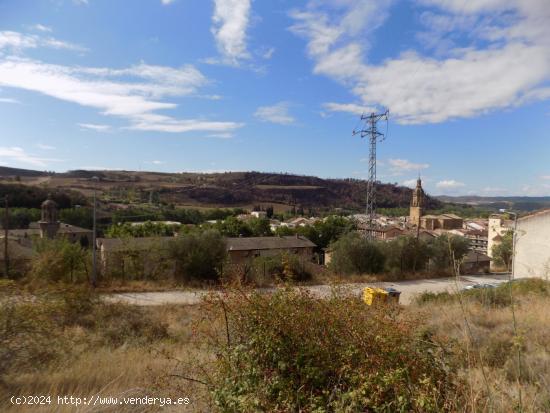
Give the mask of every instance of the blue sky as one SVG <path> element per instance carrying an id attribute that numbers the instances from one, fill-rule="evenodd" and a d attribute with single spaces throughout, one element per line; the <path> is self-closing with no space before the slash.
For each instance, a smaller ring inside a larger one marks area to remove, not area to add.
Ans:
<path id="1" fill-rule="evenodd" d="M 328 177 L 367 177 L 368 143 L 351 134 L 361 113 L 390 108 L 389 137 L 378 146 L 378 174 L 380 181 L 410 185 L 420 172 L 427 190 L 431 194 L 550 195 L 550 11 L 546 0 L 299 0 L 145 0 L 141 1 L 83 0 L 16 0 L 0 2 L 0 164 L 24 168 L 61 171 L 80 168 L 168 171 L 233 171 L 252 170 L 295 173 Z"/>

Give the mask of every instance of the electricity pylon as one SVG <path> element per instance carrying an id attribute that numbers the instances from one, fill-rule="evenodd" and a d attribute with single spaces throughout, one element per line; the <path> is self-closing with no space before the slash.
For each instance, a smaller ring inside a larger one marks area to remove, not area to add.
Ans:
<path id="1" fill-rule="evenodd" d="M 359 130 L 353 130 L 353 136 L 360 134 L 361 138 L 368 137 L 369 139 L 369 176 L 367 186 L 366 208 L 366 212 L 368 224 L 368 228 L 372 228 L 375 220 L 376 206 L 376 190 L 375 186 L 376 180 L 376 147 L 378 141 L 383 141 L 387 133 L 380 133 L 377 128 L 377 123 L 381 120 L 385 119 L 387 125 L 389 114 L 389 110 L 387 110 L 383 113 L 372 113 L 369 115 L 361 115 L 361 121 L 364 122 L 363 127 Z"/>

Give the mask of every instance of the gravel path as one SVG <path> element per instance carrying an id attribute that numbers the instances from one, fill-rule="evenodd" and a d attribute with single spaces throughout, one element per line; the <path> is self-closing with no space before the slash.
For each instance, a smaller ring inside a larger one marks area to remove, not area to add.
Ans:
<path id="1" fill-rule="evenodd" d="M 401 292 L 400 303 L 409 304 L 415 296 L 423 292 L 430 292 L 457 291 L 457 285 L 459 289 L 471 285 L 483 283 L 499 284 L 508 280 L 508 274 L 500 274 L 498 275 L 482 275 L 462 276 L 458 282 L 453 278 L 444 278 L 388 282 L 341 284 L 336 288 L 344 294 L 360 295 L 365 287 L 369 286 L 384 287 L 392 287 Z M 142 306 L 171 304 L 188 305 L 194 305 L 200 303 L 202 299 L 210 291 L 206 290 L 199 290 L 195 291 L 176 291 L 129 293 L 122 293 L 107 295 L 103 298 L 109 302 L 120 302 Z M 319 297 L 328 297 L 334 287 L 329 285 L 316 285 L 310 286 L 297 287 L 308 291 L 312 294 Z M 261 289 L 261 291 L 275 291 L 275 288 Z"/>

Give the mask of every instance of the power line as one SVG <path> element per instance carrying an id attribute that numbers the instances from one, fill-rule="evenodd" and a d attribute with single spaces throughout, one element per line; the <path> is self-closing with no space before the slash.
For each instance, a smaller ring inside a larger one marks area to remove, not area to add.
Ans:
<path id="1" fill-rule="evenodd" d="M 387 135 L 387 131 L 389 114 L 389 110 L 387 110 L 383 113 L 372 113 L 369 115 L 361 115 L 360 121 L 364 122 L 363 126 L 360 130 L 354 129 L 352 133 L 354 136 L 360 134 L 361 138 L 368 137 L 369 139 L 369 176 L 367 186 L 366 209 L 367 220 L 368 228 L 372 228 L 375 220 L 376 204 L 376 190 L 375 186 L 376 182 L 376 147 L 378 141 L 383 141 Z M 384 119 L 386 122 L 386 133 L 379 132 L 377 128 L 377 123 Z"/>

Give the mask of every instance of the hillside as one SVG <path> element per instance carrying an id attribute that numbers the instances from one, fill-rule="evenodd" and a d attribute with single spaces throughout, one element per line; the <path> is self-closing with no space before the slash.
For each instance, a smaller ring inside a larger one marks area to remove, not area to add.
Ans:
<path id="1" fill-rule="evenodd" d="M 205 207 L 242 207 L 273 204 L 279 209 L 289 209 L 293 206 L 316 210 L 338 208 L 359 211 L 363 210 L 365 203 L 366 181 L 352 179 L 322 179 L 317 177 L 275 173 L 249 172 L 234 172 L 207 174 L 203 173 L 167 173 L 124 171 L 86 171 L 80 170 L 63 173 L 46 173 L 8 168 L 0 168 L 0 179 L 1 183 L 14 182 L 17 178 L 17 183 L 38 187 L 52 191 L 67 190 L 76 190 L 89 197 L 95 187 L 100 191 L 103 199 L 113 203 L 146 202 L 152 197 L 160 202 L 182 206 Z M 412 191 L 405 187 L 380 183 L 377 186 L 377 203 L 380 208 L 408 207 Z M 428 208 L 433 209 L 441 207 L 443 202 L 427 196 L 426 203 Z M 92 179 L 95 175 L 100 179 L 96 184 Z"/>
<path id="2" fill-rule="evenodd" d="M 535 197 L 519 196 L 496 196 L 492 197 L 478 196 L 437 196 L 436 198 L 441 201 L 448 203 L 457 203 L 483 207 L 495 210 L 503 208 L 529 212 L 545 208 L 550 208 L 550 196 Z"/>

